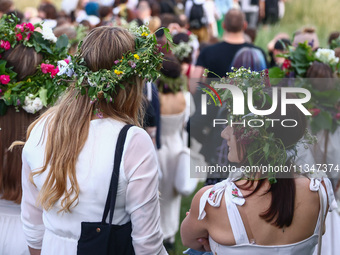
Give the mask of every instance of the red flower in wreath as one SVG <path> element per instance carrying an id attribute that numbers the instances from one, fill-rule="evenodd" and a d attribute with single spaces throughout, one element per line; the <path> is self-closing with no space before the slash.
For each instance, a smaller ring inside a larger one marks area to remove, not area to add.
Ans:
<path id="1" fill-rule="evenodd" d="M 315 117 L 319 115 L 320 111 L 321 110 L 317 108 L 314 108 L 309 110 L 312 114 L 312 117 Z"/>

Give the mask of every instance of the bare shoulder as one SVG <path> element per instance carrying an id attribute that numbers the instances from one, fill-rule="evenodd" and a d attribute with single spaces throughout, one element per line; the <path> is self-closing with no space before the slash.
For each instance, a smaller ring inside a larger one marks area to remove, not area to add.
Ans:
<path id="1" fill-rule="evenodd" d="M 310 188 L 310 184 L 311 180 L 306 177 L 302 176 L 300 176 L 296 178 L 295 177 L 296 195 L 297 202 L 301 203 L 305 203 L 307 207 L 307 205 L 313 205 L 314 209 L 315 208 L 315 204 L 318 204 L 319 203 L 319 199 L 318 192 L 311 191 Z"/>
<path id="2" fill-rule="evenodd" d="M 195 195 L 192 201 L 191 208 L 192 212 L 198 215 L 200 201 L 202 197 L 205 192 L 213 187 L 211 184 L 210 186 L 206 186 L 200 189 Z"/>

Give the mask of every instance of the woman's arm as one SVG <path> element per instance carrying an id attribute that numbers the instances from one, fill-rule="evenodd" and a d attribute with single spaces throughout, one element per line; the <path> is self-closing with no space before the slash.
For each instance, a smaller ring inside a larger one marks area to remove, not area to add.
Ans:
<path id="1" fill-rule="evenodd" d="M 22 190 L 21 215 L 21 219 L 23 224 L 23 228 L 26 239 L 31 255 L 40 254 L 44 232 L 45 232 L 45 229 L 42 217 L 43 212 L 42 208 L 37 206 L 38 189 L 30 182 L 29 177 L 31 170 L 27 162 L 25 155 L 25 149 L 24 147 L 22 157 Z"/>
<path id="2" fill-rule="evenodd" d="M 155 149 L 149 136 L 144 130 L 132 126 L 128 133 L 128 138 L 130 133 L 130 138 L 126 148 L 123 162 L 125 176 L 128 182 L 126 194 L 126 211 L 131 215 L 132 231 L 132 238 L 134 249 L 136 254 L 144 255 L 157 254 L 167 254 L 163 246 L 163 237 L 160 226 L 160 212 L 158 190 L 158 167 Z"/>
<path id="3" fill-rule="evenodd" d="M 207 186 L 198 191 L 194 197 L 192 201 L 190 211 L 182 222 L 180 231 L 181 233 L 181 237 L 183 245 L 198 251 L 206 251 L 203 244 L 199 239 L 206 239 L 209 237 L 208 228 L 208 221 L 206 216 L 203 220 L 198 220 L 200 200 L 204 192 L 212 187 Z"/>
<path id="4" fill-rule="evenodd" d="M 29 249 L 30 255 L 40 255 L 41 253 L 41 249 L 34 249 L 30 247 L 28 247 Z"/>

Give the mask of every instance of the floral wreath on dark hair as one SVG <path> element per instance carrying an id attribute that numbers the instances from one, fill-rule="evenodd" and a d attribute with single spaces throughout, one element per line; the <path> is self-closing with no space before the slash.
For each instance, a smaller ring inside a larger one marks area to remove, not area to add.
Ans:
<path id="1" fill-rule="evenodd" d="M 189 37 L 189 41 L 187 42 L 182 41 L 172 48 L 172 53 L 181 61 L 186 58 L 189 57 L 193 50 L 193 43 L 196 39 L 197 41 L 197 36 L 193 34 L 190 34 Z"/>
<path id="2" fill-rule="evenodd" d="M 63 61 L 58 62 L 59 71 L 57 75 L 58 79 L 56 78 L 57 86 L 61 85 L 66 86 L 70 81 L 74 81 L 75 87 L 83 95 L 87 94 L 91 99 L 91 104 L 103 99 L 110 103 L 114 101 L 113 95 L 117 93 L 116 88 L 119 87 L 124 89 L 122 82 L 127 81 L 132 77 L 137 75 L 142 78 L 148 81 L 154 81 L 160 76 L 159 71 L 162 66 L 163 54 L 161 51 L 162 46 L 158 44 L 156 39 L 155 34 L 151 34 L 149 28 L 145 26 L 137 26 L 133 25 L 129 28 L 129 32 L 135 36 L 135 51 L 123 54 L 122 58 L 114 61 L 113 67 L 109 70 L 105 69 L 101 69 L 97 71 L 92 71 L 87 67 L 84 59 L 80 57 L 79 52 L 82 42 L 78 45 L 78 52 L 72 59 L 70 63 Z M 163 28 L 168 42 L 163 46 L 169 50 L 172 40 L 171 36 L 167 28 Z M 101 117 L 100 109 L 95 109 L 97 116 Z"/>
<path id="3" fill-rule="evenodd" d="M 162 92 L 171 91 L 172 93 L 176 93 L 183 90 L 187 90 L 187 85 L 186 87 L 187 81 L 187 80 L 186 76 L 182 75 L 178 76 L 180 77 L 174 78 L 168 77 L 161 73 L 161 74 L 157 80 L 157 85 L 159 92 L 164 93 Z"/>
<path id="4" fill-rule="evenodd" d="M 286 58 L 281 68 L 277 67 L 269 69 L 269 75 L 271 78 L 298 77 L 294 82 L 294 86 L 306 88 L 311 92 L 311 99 L 306 106 L 308 110 L 313 114 L 309 119 L 311 127 L 313 133 L 317 133 L 321 130 L 327 130 L 333 133 L 339 125 L 340 127 L 340 88 L 339 83 L 334 81 L 334 88 L 326 91 L 319 91 L 311 85 L 310 81 L 301 79 L 300 78 L 306 78 L 307 71 L 314 61 L 318 61 L 327 65 L 331 68 L 334 73 L 338 73 L 340 76 L 340 62 L 338 57 L 336 57 L 333 49 L 326 49 L 320 48 L 313 52 L 312 46 L 306 42 L 304 43 L 300 43 L 297 47 L 289 46 L 287 53 L 281 54 L 278 56 Z"/>
<path id="5" fill-rule="evenodd" d="M 19 24 L 19 19 L 15 16 L 3 15 L 0 21 L 0 115 L 5 115 L 7 110 L 7 106 L 14 106 L 17 110 L 21 107 L 26 111 L 33 114 L 40 110 L 44 106 L 53 105 L 67 86 L 56 86 L 51 79 L 58 73 L 57 61 L 67 57 L 68 43 L 68 39 L 66 35 L 62 35 L 57 39 L 50 28 L 39 24 L 23 23 Z M 25 47 L 34 48 L 37 53 L 41 53 L 43 57 L 43 63 L 39 66 L 34 74 L 21 81 L 17 81 L 17 73 L 13 71 L 13 68 L 8 66 L 6 60 L 2 59 L 2 54 L 7 51 L 13 48 L 22 43 Z M 38 33 L 37 28 L 43 29 Z"/>
<path id="6" fill-rule="evenodd" d="M 224 89 L 216 89 L 217 93 L 223 103 L 223 107 L 226 107 L 228 114 L 228 124 L 231 121 L 239 123 L 242 122 L 247 123 L 250 119 L 254 126 L 244 125 L 234 125 L 234 134 L 239 144 L 246 145 L 246 155 L 249 166 L 255 166 L 259 172 L 262 166 L 284 166 L 287 161 L 293 161 L 297 154 L 296 144 L 286 147 L 283 143 L 281 139 L 275 137 L 273 132 L 270 132 L 269 128 L 272 122 L 265 116 L 256 115 L 251 112 L 246 103 L 243 116 L 233 116 L 229 114 L 232 112 L 233 97 L 231 91 Z M 219 84 L 229 84 L 237 86 L 243 93 L 246 99 L 248 95 L 248 88 L 252 88 L 253 98 L 253 102 L 259 102 L 262 108 L 267 102 L 271 103 L 272 99 L 268 93 L 263 89 L 271 86 L 269 81 L 268 70 L 258 72 L 242 67 L 238 69 L 231 67 L 232 71 L 226 73 L 226 77 L 220 78 L 220 81 L 214 81 L 209 85 L 212 87 Z M 267 178 L 271 184 L 278 182 L 276 178 L 277 171 L 269 168 L 266 176 L 260 178 Z M 304 138 L 299 141 L 305 145 L 315 143 L 316 138 L 310 135 L 306 128 Z M 253 171 L 244 171 L 246 178 L 254 179 Z M 206 69 L 204 75 L 206 76 L 209 71 Z M 255 104 L 253 108 L 258 108 Z"/>

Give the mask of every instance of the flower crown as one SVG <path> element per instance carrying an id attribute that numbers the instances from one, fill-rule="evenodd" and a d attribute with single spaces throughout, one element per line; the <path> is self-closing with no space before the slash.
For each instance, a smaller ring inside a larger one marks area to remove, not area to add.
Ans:
<path id="1" fill-rule="evenodd" d="M 283 143 L 281 139 L 275 137 L 273 132 L 268 129 L 271 125 L 271 121 L 266 121 L 267 117 L 265 116 L 254 115 L 245 103 L 245 111 L 243 116 L 237 117 L 230 115 L 232 109 L 233 97 L 229 90 L 221 89 L 216 89 L 223 103 L 223 107 L 225 106 L 229 115 L 229 121 L 240 123 L 241 122 L 248 123 L 252 120 L 252 126 L 248 125 L 243 126 L 239 125 L 234 125 L 234 134 L 239 144 L 246 145 L 246 154 L 247 160 L 250 166 L 258 166 L 262 165 L 273 166 L 284 166 L 288 160 L 293 160 L 297 155 L 296 144 L 287 148 Z M 268 102 L 270 103 L 272 100 L 268 93 L 263 89 L 271 86 L 269 81 L 268 70 L 257 72 L 242 67 L 238 69 L 231 67 L 232 71 L 227 73 L 225 78 L 222 78 L 218 81 L 213 81 L 210 85 L 213 87 L 218 84 L 231 84 L 237 86 L 244 94 L 246 99 L 248 95 L 248 88 L 252 87 L 253 101 L 259 103 L 261 108 Z M 315 142 L 315 138 L 310 135 L 306 129 L 305 138 L 300 141 L 304 144 L 311 144 Z M 269 170 L 266 177 L 271 184 L 276 183 L 276 172 Z M 246 177 L 254 179 L 252 173 L 245 172 Z M 205 75 L 210 71 L 206 70 Z M 259 125 L 262 121 L 263 125 Z"/>
<path id="2" fill-rule="evenodd" d="M 192 45 L 195 40 L 197 40 L 197 36 L 193 34 L 190 34 L 188 42 L 181 41 L 181 42 L 172 48 L 172 53 L 181 61 L 186 58 L 189 57 L 193 50 L 193 45 Z"/>
<path id="3" fill-rule="evenodd" d="M 63 59 L 67 57 L 68 43 L 68 39 L 66 35 L 62 35 L 57 39 L 54 35 L 51 29 L 39 24 L 34 25 L 30 23 L 25 23 L 19 24 L 19 20 L 15 15 L 11 16 L 3 15 L 0 21 L 0 57 L 5 52 L 22 43 L 25 47 L 34 48 L 36 52 L 42 54 L 43 58 L 43 63 L 37 67 L 37 71 L 32 75 L 25 78 L 25 80 L 17 81 L 17 73 L 12 70 L 13 68 L 8 66 L 6 60 L 0 58 L 0 115 L 4 115 L 8 106 L 15 106 L 17 109 L 21 107 L 28 112 L 33 114 L 40 110 L 44 106 L 53 105 L 60 95 L 66 88 L 63 86 L 55 87 L 50 78 L 55 76 L 58 71 L 56 64 L 58 60 Z M 43 29 L 41 33 L 35 30 L 37 28 Z"/>
<path id="4" fill-rule="evenodd" d="M 311 128 L 313 133 L 316 133 L 321 130 L 327 130 L 333 133 L 340 124 L 340 85 L 334 80 L 334 88 L 326 91 L 317 91 L 311 84 L 312 79 L 295 79 L 293 85 L 297 87 L 302 87 L 308 89 L 311 93 L 311 98 L 306 106 L 312 115 L 309 119 Z M 289 46 L 287 53 L 278 55 L 285 58 L 282 68 L 276 67 L 270 69 L 269 74 L 271 78 L 282 78 L 286 76 L 295 76 L 298 78 L 305 78 L 308 69 L 315 60 L 330 66 L 333 72 L 338 72 L 340 75 L 340 63 L 339 58 L 335 56 L 334 50 L 330 49 L 324 49 L 320 48 L 316 51 L 313 51 L 311 45 L 304 43 L 300 43 L 297 47 Z"/>
<path id="5" fill-rule="evenodd" d="M 186 87 L 187 81 L 187 80 L 186 76 L 182 75 L 178 76 L 180 77 L 174 78 L 168 77 L 163 74 L 161 74 L 158 79 L 157 82 L 159 92 L 163 93 L 164 92 L 171 91 L 172 93 L 176 93 L 183 90 L 187 90 L 187 85 Z"/>
<path id="6" fill-rule="evenodd" d="M 93 103 L 100 99 L 104 99 L 108 102 L 111 102 L 115 99 L 111 96 L 116 93 L 117 86 L 123 88 L 122 82 L 127 81 L 132 77 L 137 75 L 140 77 L 149 81 L 155 80 L 160 76 L 159 71 L 162 65 L 163 58 L 163 54 L 161 51 L 162 46 L 158 44 L 154 34 L 150 34 L 150 30 L 146 26 L 133 26 L 129 28 L 129 32 L 135 36 L 135 51 L 124 54 L 121 59 L 115 60 L 111 70 L 101 69 L 97 71 L 91 71 L 86 65 L 84 59 L 79 56 L 79 53 L 72 59 L 70 63 L 65 63 L 65 61 L 59 61 L 59 66 L 58 79 L 56 79 L 58 86 L 62 84 L 66 87 L 68 82 L 75 81 L 75 88 L 79 90 L 83 94 L 87 93 Z M 168 29 L 163 28 L 168 42 L 163 47 L 169 48 L 169 43 L 173 43 Z M 81 42 L 77 49 L 80 50 Z"/>

